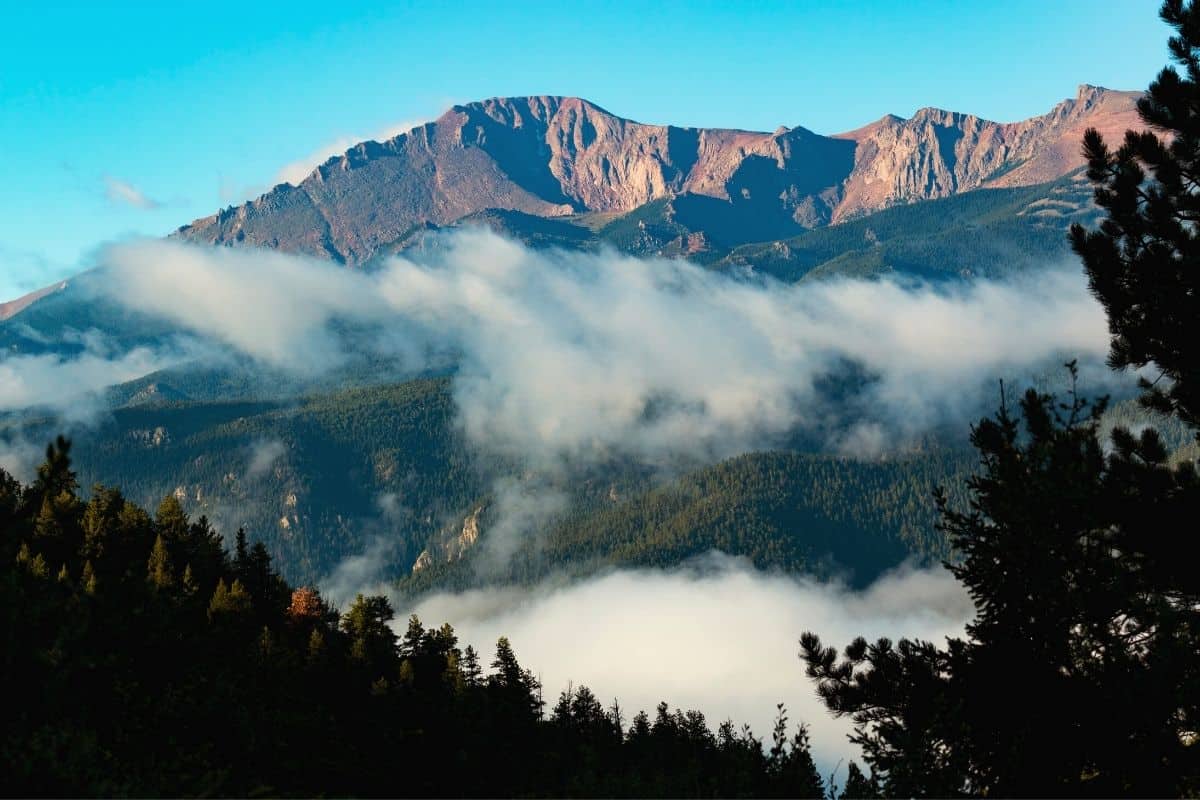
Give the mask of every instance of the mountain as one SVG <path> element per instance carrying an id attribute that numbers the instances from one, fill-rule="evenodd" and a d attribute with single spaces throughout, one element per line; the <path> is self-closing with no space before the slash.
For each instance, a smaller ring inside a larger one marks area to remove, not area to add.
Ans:
<path id="1" fill-rule="evenodd" d="M 7 320 L 46 297 L 63 290 L 68 286 L 66 280 L 61 282 L 42 288 L 7 302 L 0 303 L 0 321 Z"/>
<path id="2" fill-rule="evenodd" d="M 1054 180 L 1082 166 L 1081 144 L 1084 131 L 1091 126 L 1099 129 L 1109 141 L 1119 140 L 1127 129 L 1143 129 L 1135 107 L 1140 92 L 1117 92 L 1085 84 L 1079 87 L 1075 98 L 1062 101 L 1047 114 L 1015 123 L 996 123 L 974 116 L 930 108 L 920 109 L 908 120 L 889 115 L 858 130 L 834 137 L 857 143 L 854 171 L 845 180 L 843 195 L 832 219 L 836 222 L 901 203 L 944 197 L 978 188 L 1027 186 Z"/>
<path id="3" fill-rule="evenodd" d="M 1085 128 L 1096 127 L 1110 135 L 1141 126 L 1135 106 L 1139 94 L 1085 85 L 1046 114 L 1016 123 L 996 123 L 971 115 L 926 107 L 907 119 L 890 115 L 854 131 L 826 137 L 801 127 L 782 127 L 772 133 L 650 125 L 621 118 L 581 98 L 540 96 L 495 99 L 455 106 L 435 121 L 383 142 L 366 141 L 323 163 L 297 186 L 282 183 L 258 199 L 182 226 L 174 235 L 194 242 L 274 248 L 323 256 L 355 266 L 430 225 L 443 226 L 494 209 L 544 218 L 574 219 L 590 226 L 664 200 L 671 218 L 696 235 L 691 249 L 704 250 L 705 239 L 724 247 L 783 238 L 901 204 L 950 196 L 981 188 L 1026 186 L 1055 180 L 1082 166 L 1079 144 Z"/>
<path id="4" fill-rule="evenodd" d="M 281 185 L 255 201 L 181 228 L 176 236 L 192 241 L 310 253 L 360 268 L 391 254 L 442 247 L 444 230 L 480 224 L 532 247 L 592 250 L 606 247 L 641 256 L 686 257 L 713 270 L 792 282 L 838 276 L 916 275 L 931 280 L 996 277 L 1057 262 L 1070 254 L 1064 230 L 1071 221 L 1095 222 L 1090 185 L 1080 176 L 1079 137 L 1092 124 L 1110 136 L 1136 123 L 1135 94 L 1085 87 L 1044 116 L 1008 125 L 926 108 L 907 120 L 889 116 L 856 131 L 827 137 L 797 127 L 768 133 L 651 126 L 620 119 L 583 100 L 543 97 L 495 100 L 455 107 L 440 119 L 385 142 L 366 142 L 320 166 L 298 186 Z M 496 478 L 522 474 L 522 464 L 495 463 L 468 448 L 456 426 L 446 375 L 413 376 L 369 359 L 318 379 L 302 379 L 249 362 L 218 366 L 187 363 L 109 389 L 99 421 L 74 432 L 80 479 L 116 481 L 145 505 L 174 494 L 191 514 L 207 514 L 228 531 L 241 525 L 271 548 L 289 579 L 315 581 L 348 555 L 362 553 L 385 527 L 391 534 L 385 576 L 405 576 L 406 592 L 468 586 L 478 579 L 480 556 L 471 552 L 495 530 L 499 503 L 492 495 Z M 881 464 L 826 458 L 795 442 L 794 452 L 758 454 L 653 480 L 627 464 L 563 478 L 553 489 L 570 499 L 571 513 L 537 531 L 538 553 L 520 552 L 497 580 L 530 580 L 621 565 L 673 564 L 719 547 L 767 566 L 801 571 L 844 571 L 863 581 L 909 554 L 938 557 L 943 542 L 920 537 L 931 532 L 930 486 L 959 483 L 966 466 L 953 447 Z M 181 331 L 169 321 L 126 310 L 108 291 L 103 267 L 0 307 L 0 356 L 76 355 L 98 341 L 112 353 L 171 341 Z M 0 442 L 41 443 L 58 431 L 63 421 L 34 412 L 0 414 Z"/>

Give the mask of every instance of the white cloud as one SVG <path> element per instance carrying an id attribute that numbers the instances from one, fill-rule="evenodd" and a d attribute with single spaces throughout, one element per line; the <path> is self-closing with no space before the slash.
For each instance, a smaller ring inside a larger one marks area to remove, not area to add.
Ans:
<path id="1" fill-rule="evenodd" d="M 118 245 L 108 250 L 106 287 L 115 299 L 145 313 L 160 315 L 276 368 L 315 376 L 365 354 L 393 356 L 411 372 L 454 363 L 452 390 L 460 425 L 479 450 L 515 459 L 530 471 L 496 483 L 489 565 L 503 562 L 522 536 L 562 510 L 566 502 L 538 477 L 625 457 L 670 472 L 677 468 L 785 444 L 798 431 L 841 453 L 875 456 L 943 425 L 965 433 L 968 423 L 996 408 L 998 377 L 1060 371 L 1061 361 L 1078 356 L 1102 377 L 1108 340 L 1105 317 L 1077 269 L 1052 269 L 1005 282 L 936 285 L 854 280 L 795 285 L 743 281 L 677 260 L 639 259 L 618 254 L 533 251 L 480 229 L 451 234 L 420 261 L 396 259 L 369 273 L 278 251 L 203 247 L 176 242 L 150 241 Z M 870 377 L 843 396 L 824 388 L 849 362 Z"/>
<path id="2" fill-rule="evenodd" d="M 12 430 L 0 433 L 0 468 L 22 482 L 27 484 L 33 481 L 36 475 L 36 469 L 44 457 L 44 445 L 40 447 L 24 437 L 21 433 Z"/>
<path id="3" fill-rule="evenodd" d="M 108 278 L 104 287 L 117 300 L 130 307 L 169 318 L 180 325 L 235 348 L 259 360 L 300 373 L 316 373 L 337 365 L 346 354 L 328 326 L 334 318 L 381 319 L 391 312 L 387 304 L 373 295 L 371 282 L 360 273 L 337 269 L 326 263 L 266 250 L 246 251 L 223 248 L 208 248 L 155 240 L 113 246 L 104 254 Z"/>
<path id="4" fill-rule="evenodd" d="M 399 122 L 383 129 L 371 136 L 343 135 L 335 138 L 303 157 L 283 165 L 275 175 L 274 183 L 287 183 L 298 185 L 316 168 L 332 157 L 341 155 L 360 142 L 371 140 L 384 142 L 402 133 L 406 133 L 426 123 L 425 118 Z"/>
<path id="5" fill-rule="evenodd" d="M 206 352 L 193 342 L 180 340 L 166 343 L 160 348 L 137 347 L 121 353 L 112 352 L 102 338 L 90 335 L 84 337 L 85 348 L 74 356 L 51 353 L 31 355 L 10 355 L 0 359 L 0 412 L 35 407 L 53 410 L 67 423 L 84 421 L 94 415 L 100 405 L 99 393 L 106 388 L 195 358 Z"/>
<path id="6" fill-rule="evenodd" d="M 252 480 L 263 476 L 286 454 L 287 448 L 283 442 L 276 440 L 268 440 L 258 442 L 252 446 L 246 469 L 246 478 Z"/>
<path id="7" fill-rule="evenodd" d="M 106 197 L 111 201 L 128 205 L 143 210 L 155 210 L 161 208 L 163 204 L 156 200 L 147 196 L 144 192 L 133 185 L 112 175 L 103 177 L 106 187 Z"/>
<path id="8" fill-rule="evenodd" d="M 826 775 L 838 760 L 858 756 L 846 739 L 849 721 L 834 719 L 819 701 L 798 657 L 799 634 L 812 629 L 828 644 L 842 647 L 857 636 L 916 637 L 940 643 L 946 635 L 961 635 L 973 609 L 964 590 L 945 569 L 915 570 L 904 566 L 857 593 L 840 584 L 754 571 L 745 561 L 714 554 L 698 566 L 668 571 L 651 570 L 619 571 L 569 585 L 470 591 L 429 597 L 412 608 L 399 605 L 397 625 L 403 627 L 411 610 L 428 626 L 450 621 L 464 646 L 470 642 L 489 659 L 497 637 L 508 635 L 522 664 L 539 673 L 550 703 L 569 682 L 588 685 L 604 702 L 616 697 L 629 716 L 643 708 L 652 713 L 659 700 L 705 712 L 711 727 L 727 718 L 751 724 L 758 736 L 769 735 L 777 702 L 786 702 L 792 721 L 810 724 L 815 755 Z"/>
<path id="9" fill-rule="evenodd" d="M 392 584 L 383 577 L 383 571 L 395 548 L 395 538 L 384 535 L 378 535 L 371 539 L 363 552 L 343 559 L 332 572 L 320 582 L 321 591 L 325 598 L 340 608 L 347 608 L 357 594 L 388 595 Z"/>
<path id="10" fill-rule="evenodd" d="M 862 453 L 947 422 L 961 427 L 995 404 L 997 377 L 1057 367 L 1063 359 L 1076 357 L 1100 365 L 1108 347 L 1105 318 L 1077 269 L 1050 270 L 1011 281 L 941 286 L 852 281 L 794 285 L 748 283 L 680 261 L 638 259 L 620 255 L 532 251 L 483 230 L 457 232 L 422 263 L 397 258 L 373 274 L 347 270 L 320 260 L 257 250 L 209 249 L 173 242 L 144 242 L 115 246 L 107 254 L 113 297 L 141 311 L 160 314 L 277 367 L 308 374 L 335 366 L 365 351 L 390 352 L 415 369 L 455 356 L 454 394 L 465 431 L 481 448 L 543 462 L 627 455 L 657 464 L 677 457 L 716 458 L 773 445 L 797 427 L 829 435 L 829 446 Z M 820 385 L 850 361 L 872 376 L 856 403 L 832 402 Z M 356 326 L 370 333 L 348 337 L 344 329 Z M 860 427 L 846 429 L 844 416 L 854 416 Z"/>

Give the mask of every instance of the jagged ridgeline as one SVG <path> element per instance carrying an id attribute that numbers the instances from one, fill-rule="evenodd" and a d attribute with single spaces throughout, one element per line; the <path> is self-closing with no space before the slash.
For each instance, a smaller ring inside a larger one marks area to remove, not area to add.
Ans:
<path id="1" fill-rule="evenodd" d="M 364 142 L 321 165 L 297 185 L 281 184 L 258 199 L 182 226 L 176 235 L 193 241 L 238 246 L 265 246 L 358 264 L 397 248 L 427 228 L 454 224 L 473 215 L 525 230 L 532 239 L 569 244 L 616 223 L 611 233 L 640 249 L 668 250 L 706 258 L 746 243 L 786 239 L 813 228 L 847 221 L 896 205 L 947 197 L 978 189 L 1030 186 L 1058 179 L 1083 165 L 1079 145 L 1086 127 L 1114 133 L 1141 126 L 1133 105 L 1139 93 L 1110 91 L 1087 85 L 1046 114 L 1016 123 L 995 123 L 970 115 L 926 107 L 907 120 L 891 115 L 851 132 L 824 137 L 800 127 L 783 127 L 772 133 L 650 125 L 623 119 L 579 98 L 541 96 L 492 99 L 453 107 L 437 120 L 382 142 Z"/>

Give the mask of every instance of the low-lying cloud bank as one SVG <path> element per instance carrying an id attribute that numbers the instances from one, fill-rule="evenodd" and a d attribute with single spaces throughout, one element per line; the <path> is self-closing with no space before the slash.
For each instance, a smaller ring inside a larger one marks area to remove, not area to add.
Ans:
<path id="1" fill-rule="evenodd" d="M 150 240 L 115 245 L 104 252 L 97 286 L 130 310 L 169 320 L 193 341 L 121 352 L 91 346 L 78 356 L 0 356 L 0 412 L 36 404 L 57 409 L 67 420 L 87 417 L 99 388 L 193 358 L 223 360 L 231 353 L 304 380 L 328 376 L 365 358 L 393 364 L 400 375 L 442 370 L 451 374 L 459 424 L 481 453 L 510 457 L 523 466 L 520 478 L 498 480 L 489 561 L 502 563 L 536 521 L 564 510 L 561 496 L 539 488 L 537 477 L 629 458 L 669 474 L 679 468 L 802 440 L 845 455 L 875 456 L 942 427 L 958 432 L 997 404 L 997 377 L 1028 377 L 1079 357 L 1097 379 L 1115 380 L 1102 366 L 1108 343 L 1105 316 L 1075 265 L 1000 281 L 945 284 L 847 280 L 794 285 L 717 273 L 680 260 L 634 258 L 611 251 L 592 253 L 532 250 L 479 228 L 448 233 L 413 258 L 394 258 L 370 271 L 350 269 L 322 260 L 267 250 L 201 247 L 176 241 Z M 251 477 L 271 468 L 281 451 L 265 447 L 248 466 Z M 7 460 L 28 459 L 28 448 L 10 448 Z"/>
<path id="2" fill-rule="evenodd" d="M 132 380 L 162 369 L 199 358 L 207 359 L 213 356 L 211 349 L 187 339 L 177 338 L 156 347 L 139 347 L 115 353 L 102 336 L 93 334 L 81 337 L 83 352 L 68 356 L 51 353 L 9 356 L 0 359 L 0 412 L 32 408 L 39 408 L 56 413 L 68 424 L 90 418 L 102 403 L 99 394 L 112 385 Z"/>
<path id="3" fill-rule="evenodd" d="M 428 625 L 453 623 L 462 645 L 473 644 L 489 662 L 498 636 L 509 636 L 521 663 L 539 673 L 550 705 L 568 683 L 586 684 L 606 703 L 616 696 L 629 719 L 640 708 L 652 714 L 658 701 L 703 711 L 712 727 L 727 718 L 751 724 L 757 736 L 769 737 L 777 702 L 786 702 L 792 721 L 810 724 L 815 755 L 826 774 L 839 760 L 858 756 L 846 739 L 849 721 L 833 719 L 818 699 L 798 657 L 798 637 L 811 629 L 832 645 L 845 646 L 856 636 L 914 637 L 941 642 L 946 635 L 960 635 L 974 608 L 963 589 L 944 568 L 917 570 L 902 566 L 859 593 L 842 585 L 755 571 L 746 561 L 714 554 L 693 566 L 669 571 L 652 570 L 618 571 L 571 585 L 481 590 L 431 596 L 412 608 L 398 606 L 397 626 L 402 634 L 408 612 L 416 613 Z"/>
<path id="4" fill-rule="evenodd" d="M 996 377 L 1053 366 L 1066 356 L 1101 362 L 1107 347 L 1106 321 L 1077 268 L 1052 270 L 1007 282 L 980 282 L 951 286 L 851 280 L 800 286 L 741 280 L 682 261 L 532 250 L 479 229 L 450 234 L 420 261 L 397 258 L 369 274 L 317 260 L 268 251 L 201 248 L 176 242 L 150 241 L 114 246 L 105 255 L 112 297 L 140 311 L 162 316 L 271 366 L 308 374 L 325 372 L 365 353 L 393 358 L 412 371 L 455 365 L 454 392 L 464 428 L 474 442 L 490 450 L 546 463 L 622 455 L 660 463 L 679 456 L 712 459 L 774 445 L 798 428 L 825 432 L 852 407 L 857 424 L 827 435 L 829 448 L 856 453 L 875 453 L 898 437 L 916 436 L 939 424 L 964 424 L 994 402 Z M 867 378 L 850 395 L 829 386 L 850 364 Z"/>

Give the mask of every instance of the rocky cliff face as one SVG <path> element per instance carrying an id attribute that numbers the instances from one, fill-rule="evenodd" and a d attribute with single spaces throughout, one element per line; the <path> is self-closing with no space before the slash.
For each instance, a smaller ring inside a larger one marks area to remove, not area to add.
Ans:
<path id="1" fill-rule="evenodd" d="M 983 187 L 1011 187 L 1043 183 L 1064 175 L 1084 164 L 1080 151 L 1084 130 L 1095 126 L 1111 140 L 1122 136 L 1125 129 L 1143 127 L 1136 111 L 1137 92 L 1116 92 L 1083 84 L 1074 99 L 1064 100 L 1047 114 L 1016 123 L 997 123 L 967 115 L 930 108 L 918 110 L 911 119 L 888 116 L 863 128 L 834 137 L 856 142 L 855 166 L 845 183 L 843 197 L 834 213 L 834 222 L 869 213 L 894 204 L 936 198 Z"/>
<path id="2" fill-rule="evenodd" d="M 939 109 L 921 109 L 910 119 L 889 116 L 853 132 L 825 137 L 802 128 L 782 128 L 772 133 L 649 125 L 620 118 L 582 99 L 545 96 L 495 99 L 455 107 L 433 122 L 384 142 L 364 142 L 318 167 L 298 186 L 283 184 L 254 201 L 196 221 L 176 232 L 181 238 L 217 244 L 266 246 L 358 263 L 422 225 L 445 225 L 488 209 L 504 209 L 542 217 L 564 217 L 592 212 L 622 214 L 663 198 L 672 198 L 672 212 L 687 216 L 689 227 L 729 244 L 790 235 L 802 229 L 834 223 L 896 204 L 936 198 L 981 187 L 1026 185 L 1052 180 L 1082 165 L 1078 144 L 1086 127 L 1097 127 L 1111 136 L 1140 125 L 1134 107 L 1138 94 L 1083 86 L 1075 99 L 1063 101 L 1046 115 L 1017 123 L 1002 124 Z"/>
<path id="3" fill-rule="evenodd" d="M 422 551 L 418 556 L 410 570 L 415 573 L 431 566 L 438 561 L 451 562 L 461 559 L 477 542 L 480 532 L 480 516 L 485 510 L 486 506 L 478 506 L 464 518 L 461 528 L 458 532 L 450 531 L 446 532 Z"/>

